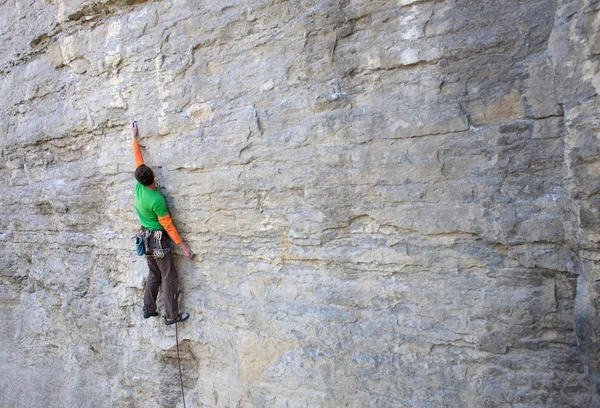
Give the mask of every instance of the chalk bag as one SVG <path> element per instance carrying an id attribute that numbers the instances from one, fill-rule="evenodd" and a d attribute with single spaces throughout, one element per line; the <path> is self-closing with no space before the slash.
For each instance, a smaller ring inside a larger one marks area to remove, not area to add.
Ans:
<path id="1" fill-rule="evenodd" d="M 138 234 L 135 238 L 135 246 L 136 254 L 140 256 L 144 256 L 145 254 L 145 248 L 143 236 L 142 234 Z"/>

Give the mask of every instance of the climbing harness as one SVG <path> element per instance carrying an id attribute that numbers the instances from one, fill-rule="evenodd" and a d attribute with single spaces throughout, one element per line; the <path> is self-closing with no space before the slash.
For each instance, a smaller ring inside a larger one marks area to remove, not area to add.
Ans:
<path id="1" fill-rule="evenodd" d="M 162 258 L 171 251 L 170 247 L 166 248 L 162 248 L 161 240 L 163 235 L 163 230 L 155 230 L 149 229 L 142 227 L 140 234 L 136 236 L 136 253 L 139 255 L 145 255 L 149 257 L 156 258 Z M 154 248 L 151 252 L 150 248 L 149 239 L 153 235 L 154 243 Z M 142 246 L 140 242 L 141 240 L 143 243 L 143 252 L 141 249 Z"/>
<path id="2" fill-rule="evenodd" d="M 162 230 L 154 230 L 154 237 L 155 247 L 153 253 L 153 257 L 156 258 L 162 258 L 168 253 L 171 251 L 171 247 L 162 249 L 161 241 L 163 232 Z"/>
<path id="3" fill-rule="evenodd" d="M 175 323 L 176 333 L 176 344 L 178 363 L 179 371 L 181 387 L 183 402 L 183 404 L 184 408 L 186 408 L 183 383 L 182 375 L 180 358 L 178 342 L 178 325 L 179 324 Z"/>

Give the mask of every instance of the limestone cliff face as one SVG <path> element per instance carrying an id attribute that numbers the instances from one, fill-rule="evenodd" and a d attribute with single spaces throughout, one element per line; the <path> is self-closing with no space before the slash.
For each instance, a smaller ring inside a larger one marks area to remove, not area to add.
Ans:
<path id="1" fill-rule="evenodd" d="M 126 124 L 137 118 L 146 162 L 155 170 L 180 233 L 198 255 L 192 260 L 177 258 L 183 289 L 182 308 L 193 316 L 180 330 L 186 397 L 189 407 L 598 407 L 599 363 L 600 197 L 599 2 L 590 0 L 286 1 L 0 0 L 0 280 L 0 347 L 1 407 L 181 407 L 173 329 L 140 315 L 146 262 L 134 255 L 133 164 Z"/>

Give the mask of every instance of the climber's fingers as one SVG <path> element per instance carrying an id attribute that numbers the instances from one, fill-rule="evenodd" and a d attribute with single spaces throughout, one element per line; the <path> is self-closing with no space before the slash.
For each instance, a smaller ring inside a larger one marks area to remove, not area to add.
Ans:
<path id="1" fill-rule="evenodd" d="M 138 121 L 132 121 L 130 127 L 131 136 L 134 138 L 136 138 L 138 133 L 137 122 Z"/>

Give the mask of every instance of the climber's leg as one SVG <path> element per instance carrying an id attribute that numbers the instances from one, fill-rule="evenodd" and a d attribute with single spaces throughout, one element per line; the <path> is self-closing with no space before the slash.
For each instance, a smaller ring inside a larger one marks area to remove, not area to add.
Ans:
<path id="1" fill-rule="evenodd" d="M 147 261 L 149 269 L 149 273 L 145 288 L 144 295 L 144 309 L 145 314 L 151 315 L 156 312 L 156 301 L 160 284 L 161 284 L 161 271 L 155 260 L 151 257 L 147 257 Z"/>
<path id="2" fill-rule="evenodd" d="M 177 318 L 179 313 L 178 308 L 177 292 L 178 288 L 178 277 L 171 251 L 162 258 L 155 259 L 156 263 L 160 269 L 162 278 L 162 282 L 163 288 L 162 287 L 166 319 L 171 320 Z"/>

